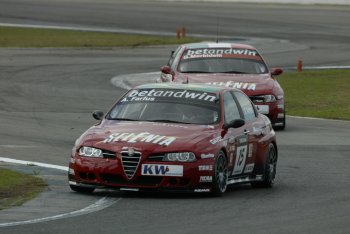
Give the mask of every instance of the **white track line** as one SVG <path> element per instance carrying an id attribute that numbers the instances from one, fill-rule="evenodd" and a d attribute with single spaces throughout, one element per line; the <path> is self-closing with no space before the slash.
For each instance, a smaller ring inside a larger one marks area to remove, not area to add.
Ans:
<path id="1" fill-rule="evenodd" d="M 0 157 L 0 162 L 4 162 L 11 163 L 19 164 L 33 166 L 39 166 L 41 167 L 55 169 L 64 171 L 68 172 L 68 167 L 55 165 L 42 163 L 29 161 L 19 160 L 8 158 Z"/>
<path id="2" fill-rule="evenodd" d="M 350 121 L 348 120 L 344 120 L 328 119 L 323 118 L 309 117 L 297 116 L 293 116 L 287 115 L 287 117 L 289 117 L 299 119 L 317 120 L 327 121 L 338 122 L 344 122 L 349 123 Z"/>
<path id="3" fill-rule="evenodd" d="M 175 34 L 172 32 L 149 31 L 143 30 L 137 30 L 121 28 L 112 28 L 90 27 L 86 27 L 80 26 L 82 27 L 68 26 L 49 25 L 31 24 L 27 24 L 5 23 L 1 23 L 0 21 L 0 26 L 7 27 L 15 27 L 28 28 L 49 29 L 69 30 L 78 31 L 103 32 L 112 33 L 121 33 L 134 34 L 149 35 L 168 36 L 172 37 Z M 213 37 L 212 35 L 200 34 L 194 34 L 190 33 L 189 36 L 194 37 L 205 38 L 209 38 Z M 229 39 L 233 37 L 223 35 L 219 37 L 223 39 Z"/>
<path id="4" fill-rule="evenodd" d="M 24 145 L 0 145 L 0 147 L 5 148 L 35 148 L 38 146 Z"/>
<path id="5" fill-rule="evenodd" d="M 107 197 L 103 197 L 94 203 L 82 209 L 74 211 L 53 216 L 35 219 L 15 222 L 4 223 L 0 223 L 0 227 L 16 226 L 17 225 L 31 224 L 49 221 L 65 218 L 88 214 L 94 212 L 102 210 L 112 205 L 121 200 L 121 198 L 116 199 L 116 198 Z M 65 171 L 68 171 L 68 167 L 42 163 L 29 161 L 19 160 L 8 158 L 0 157 L 0 162 L 3 162 L 19 164 L 33 166 L 37 166 Z"/>
<path id="6" fill-rule="evenodd" d="M 88 214 L 90 213 L 99 211 L 104 209 L 112 205 L 121 200 L 121 198 L 115 199 L 116 198 L 107 197 L 103 197 L 91 205 L 79 210 L 71 212 L 43 218 L 35 219 L 23 221 L 4 223 L 0 223 L 0 227 L 17 226 L 15 225 L 33 224 L 43 222 L 51 221 L 60 219 L 65 218 L 71 217 Z"/>

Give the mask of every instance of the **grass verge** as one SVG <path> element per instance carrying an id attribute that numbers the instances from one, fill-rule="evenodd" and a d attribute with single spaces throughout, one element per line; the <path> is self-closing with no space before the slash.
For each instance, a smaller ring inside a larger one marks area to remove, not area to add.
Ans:
<path id="1" fill-rule="evenodd" d="M 20 28 L 18 27 L 0 27 L 0 47 L 111 47 L 128 46 L 132 47 L 139 46 L 155 45 L 178 44 L 201 41 L 199 39 L 191 38 L 186 37 L 186 38 L 177 39 L 175 33 L 173 37 L 159 36 L 126 34 L 91 32 L 66 30 L 50 29 Z"/>
<path id="2" fill-rule="evenodd" d="M 32 175 L 28 175 L 9 170 L 5 169 L 0 169 L 0 210 L 3 209 L 9 208 L 13 206 L 19 206 L 25 202 L 30 200 L 35 197 L 46 188 L 47 184 L 41 179 Z"/>
<path id="3" fill-rule="evenodd" d="M 297 72 L 287 72 L 280 76 L 278 80 L 285 92 L 286 106 L 288 115 L 311 117 L 325 118 L 343 120 L 350 120 L 350 70 L 335 69 L 333 70 L 306 70 L 299 73 Z"/>

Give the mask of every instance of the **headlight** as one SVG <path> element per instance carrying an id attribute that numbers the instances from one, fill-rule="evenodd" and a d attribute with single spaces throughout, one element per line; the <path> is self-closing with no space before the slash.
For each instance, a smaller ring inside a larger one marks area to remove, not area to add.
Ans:
<path id="1" fill-rule="evenodd" d="M 91 157 L 103 157 L 102 150 L 96 148 L 90 147 L 86 147 L 84 146 L 79 149 L 79 154 L 80 156 Z"/>
<path id="2" fill-rule="evenodd" d="M 266 95 L 262 96 L 264 97 L 264 102 L 268 102 L 266 103 L 271 102 L 275 102 L 276 101 L 276 97 L 273 95 Z"/>
<path id="3" fill-rule="evenodd" d="M 171 161 L 188 162 L 192 162 L 196 160 L 194 153 L 190 152 L 180 152 L 176 153 L 167 153 L 163 159 L 163 161 Z"/>

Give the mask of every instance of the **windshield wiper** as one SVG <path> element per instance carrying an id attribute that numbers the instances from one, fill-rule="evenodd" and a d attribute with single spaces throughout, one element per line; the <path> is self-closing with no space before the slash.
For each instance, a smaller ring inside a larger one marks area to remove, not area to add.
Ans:
<path id="1" fill-rule="evenodd" d="M 231 70 L 233 71 L 229 71 L 219 72 L 222 73 L 226 73 L 239 74 L 248 74 L 246 72 L 238 71 L 237 71 Z"/>
<path id="2" fill-rule="evenodd" d="M 210 73 L 212 72 L 204 71 L 180 71 L 183 73 Z"/>
<path id="3" fill-rule="evenodd" d="M 175 123 L 186 124 L 190 124 L 190 123 L 178 121 L 163 119 L 157 119 L 153 120 L 145 120 L 143 121 L 154 122 L 158 122 L 171 123 Z"/>
<path id="4" fill-rule="evenodd" d="M 138 120 L 126 118 L 112 118 L 108 120 L 116 120 L 129 121 L 138 121 Z"/>

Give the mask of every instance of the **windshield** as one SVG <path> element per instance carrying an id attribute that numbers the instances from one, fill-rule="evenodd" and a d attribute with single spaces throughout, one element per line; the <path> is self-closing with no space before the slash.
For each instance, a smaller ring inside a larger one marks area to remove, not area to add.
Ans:
<path id="1" fill-rule="evenodd" d="M 107 116 L 107 119 L 115 120 L 138 121 L 163 122 L 171 123 L 194 124 L 204 125 L 217 123 L 219 120 L 220 107 L 219 100 L 214 93 L 210 93 L 190 90 L 168 89 L 137 89 L 129 92 L 114 106 Z"/>
<path id="2" fill-rule="evenodd" d="M 267 73 L 268 69 L 260 56 L 257 51 L 253 50 L 241 49 L 225 49 L 216 48 L 212 49 L 193 49 L 184 51 L 183 55 L 181 59 L 178 67 L 178 71 L 184 73 L 221 73 L 244 74 L 260 74 Z"/>

